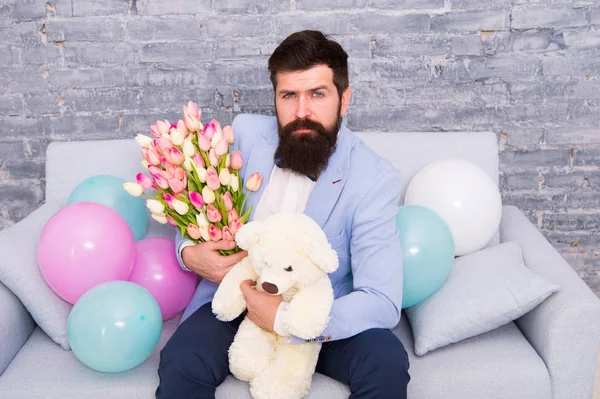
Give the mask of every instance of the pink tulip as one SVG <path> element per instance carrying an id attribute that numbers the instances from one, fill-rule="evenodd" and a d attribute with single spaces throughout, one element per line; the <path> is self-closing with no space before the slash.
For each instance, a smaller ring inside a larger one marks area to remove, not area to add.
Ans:
<path id="1" fill-rule="evenodd" d="M 178 194 L 182 192 L 185 188 L 184 184 L 181 180 L 175 179 L 168 179 L 168 184 L 171 189 L 174 193 L 174 194 Z"/>
<path id="2" fill-rule="evenodd" d="M 209 161 L 210 165 L 214 167 L 218 166 L 219 162 L 219 161 L 215 153 L 215 150 L 211 148 L 209 152 Z"/>
<path id="3" fill-rule="evenodd" d="M 189 134 L 189 131 L 183 120 L 179 120 L 177 123 L 177 130 L 179 130 L 186 138 Z"/>
<path id="4" fill-rule="evenodd" d="M 170 216 L 166 216 L 166 219 L 169 224 L 174 227 L 178 227 L 178 226 Z"/>
<path id="5" fill-rule="evenodd" d="M 198 146 L 202 151 L 206 152 L 210 150 L 211 148 L 211 143 L 209 139 L 202 134 L 200 132 L 198 135 Z"/>
<path id="6" fill-rule="evenodd" d="M 171 194 L 165 193 L 164 195 L 163 193 L 163 198 L 169 207 L 169 208 L 173 209 L 173 204 L 172 204 L 174 199 L 175 199 Z"/>
<path id="7" fill-rule="evenodd" d="M 193 224 L 189 224 L 186 229 L 188 234 L 192 239 L 196 239 L 196 240 L 200 239 L 201 235 L 199 228 L 195 225 Z"/>
<path id="8" fill-rule="evenodd" d="M 240 151 L 233 151 L 231 155 L 230 165 L 232 169 L 237 170 L 241 169 L 243 165 L 243 161 L 242 156 Z"/>
<path id="9" fill-rule="evenodd" d="M 161 135 L 168 135 L 171 125 L 167 119 L 160 121 L 159 119 L 156 124 Z"/>
<path id="10" fill-rule="evenodd" d="M 193 191 L 189 191 L 189 198 L 191 203 L 196 209 L 200 210 L 204 207 L 205 203 L 202 197 L 199 193 Z"/>
<path id="11" fill-rule="evenodd" d="M 161 160 L 164 166 L 165 165 L 172 164 L 174 163 L 171 157 L 171 153 L 170 151 L 166 151 L 163 155 Z"/>
<path id="12" fill-rule="evenodd" d="M 174 164 L 179 165 L 180 165 L 184 162 L 185 158 L 184 154 L 177 148 L 173 146 L 170 151 L 171 158 Z"/>
<path id="13" fill-rule="evenodd" d="M 150 130 L 151 134 L 155 137 L 157 137 L 157 138 L 161 136 L 161 134 L 159 130 L 157 125 L 155 124 L 153 125 L 151 125 Z"/>
<path id="14" fill-rule="evenodd" d="M 231 126 L 228 125 L 223 128 L 223 136 L 227 141 L 230 144 L 234 143 L 235 137 L 234 132 Z"/>
<path id="15" fill-rule="evenodd" d="M 222 220 L 222 216 L 219 210 L 217 209 L 216 209 L 212 204 L 207 206 L 207 210 L 206 211 L 209 222 L 214 223 L 220 222 Z"/>
<path id="16" fill-rule="evenodd" d="M 169 151 L 173 146 L 173 143 L 167 138 L 162 136 L 154 140 L 154 146 L 162 151 L 162 153 Z"/>
<path id="17" fill-rule="evenodd" d="M 234 219 L 229 222 L 229 228 L 232 234 L 235 235 L 239 229 L 243 226 L 243 223 L 238 219 Z"/>
<path id="18" fill-rule="evenodd" d="M 221 195 L 221 200 L 222 200 L 227 211 L 228 211 L 232 210 L 233 206 L 233 201 L 231 195 L 232 194 L 228 191 Z"/>
<path id="19" fill-rule="evenodd" d="M 198 118 L 191 114 L 190 114 L 186 111 L 186 107 L 184 105 L 184 122 L 187 128 L 190 132 L 195 132 L 199 130 L 200 130 L 200 123 Z"/>
<path id="20" fill-rule="evenodd" d="M 228 226 L 224 226 L 222 232 L 222 236 L 223 240 L 225 240 L 230 241 L 234 239 L 234 235 L 233 234 Z"/>
<path id="21" fill-rule="evenodd" d="M 186 175 L 186 171 L 182 168 L 180 167 L 176 167 L 174 171 L 174 178 L 181 180 L 183 180 Z"/>
<path id="22" fill-rule="evenodd" d="M 201 118 L 201 114 L 199 109 L 198 108 L 197 104 L 192 101 L 189 101 L 186 108 L 184 105 L 184 113 L 186 112 L 191 115 L 195 117 L 196 119 L 200 119 Z"/>
<path id="23" fill-rule="evenodd" d="M 212 140 L 213 137 L 217 130 L 215 125 L 212 120 L 211 122 L 207 123 L 204 128 L 204 135 L 208 140 Z"/>
<path id="24" fill-rule="evenodd" d="M 169 188 L 169 184 L 167 180 L 162 176 L 159 174 L 154 174 L 153 177 L 153 179 L 156 185 L 162 189 L 167 189 Z"/>
<path id="25" fill-rule="evenodd" d="M 211 166 L 207 170 L 207 180 L 206 178 L 207 185 L 210 189 L 214 191 L 218 189 L 220 186 L 219 178 L 215 168 Z"/>
<path id="26" fill-rule="evenodd" d="M 253 192 L 258 191 L 261 185 L 262 181 L 262 176 L 258 173 L 253 173 L 250 177 L 246 183 L 246 186 L 247 190 Z"/>
<path id="27" fill-rule="evenodd" d="M 228 152 L 229 146 L 227 140 L 224 138 L 220 140 L 215 148 L 215 154 L 218 158 L 224 155 Z"/>
<path id="28" fill-rule="evenodd" d="M 233 220 L 237 220 L 239 219 L 239 215 L 236 209 L 232 209 L 228 211 L 228 220 L 230 225 Z"/>
<path id="29" fill-rule="evenodd" d="M 200 167 L 205 168 L 205 164 L 204 160 L 200 154 L 198 153 L 192 157 L 192 159 L 197 169 L 198 168 Z"/>
<path id="30" fill-rule="evenodd" d="M 146 154 L 145 159 L 152 165 L 156 166 L 160 164 L 161 160 L 161 158 L 156 149 L 152 147 L 148 147 L 146 151 Z"/>
<path id="31" fill-rule="evenodd" d="M 211 225 L 208 229 L 208 233 L 211 240 L 214 241 L 220 241 L 222 237 L 222 232 L 219 228 L 219 227 L 215 225 Z"/>
<path id="32" fill-rule="evenodd" d="M 138 173 L 136 176 L 137 183 L 141 185 L 142 186 L 144 190 L 149 190 L 153 187 L 153 182 L 151 178 L 143 173 Z"/>
<path id="33" fill-rule="evenodd" d="M 149 165 L 148 168 L 148 170 L 151 174 L 152 175 L 160 173 L 162 170 L 162 169 L 158 167 L 153 165 Z"/>
<path id="34" fill-rule="evenodd" d="M 165 167 L 166 168 L 158 173 L 166 179 L 171 179 L 175 177 L 175 174 L 176 166 L 171 164 L 166 164 Z"/>

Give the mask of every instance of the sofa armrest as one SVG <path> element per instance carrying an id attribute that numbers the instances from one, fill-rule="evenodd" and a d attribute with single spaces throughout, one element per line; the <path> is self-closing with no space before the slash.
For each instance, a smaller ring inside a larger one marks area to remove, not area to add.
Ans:
<path id="1" fill-rule="evenodd" d="M 35 326 L 33 319 L 19 300 L 4 284 L 0 283 L 0 341 L 3 345 L 0 345 L 0 376 L 30 336 Z"/>
<path id="2" fill-rule="evenodd" d="M 504 206 L 500 230 L 501 242 L 516 241 L 521 245 L 525 264 L 533 271 L 560 286 L 560 290 L 554 294 L 533 310 L 517 320 L 517 325 L 544 361 L 549 371 L 554 399 L 587 399 L 592 397 L 597 358 L 600 341 L 600 301 L 573 269 L 520 210 L 514 206 Z"/>

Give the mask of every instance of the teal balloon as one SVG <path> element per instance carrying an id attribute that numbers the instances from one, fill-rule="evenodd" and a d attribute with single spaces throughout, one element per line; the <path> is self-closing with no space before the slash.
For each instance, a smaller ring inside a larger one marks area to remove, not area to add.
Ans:
<path id="1" fill-rule="evenodd" d="M 399 232 L 403 258 L 403 303 L 402 308 L 407 308 L 415 305 L 423 301 L 432 295 L 443 285 L 449 274 L 454 260 L 455 248 L 452 234 L 446 222 L 436 213 L 428 208 L 415 205 L 408 205 L 400 208 L 396 218 L 396 222 Z"/>
<path id="2" fill-rule="evenodd" d="M 158 303 L 149 292 L 137 284 L 126 281 L 110 281 L 96 286 L 81 296 L 72 309 L 68 321 L 67 331 L 70 346 L 76 357 L 89 368 L 103 373 L 119 373 L 136 367 L 146 360 L 154 350 L 158 342 L 162 328 L 162 317 Z"/>
<path id="3" fill-rule="evenodd" d="M 145 235 L 148 223 L 148 215 L 143 197 L 135 197 L 129 194 L 123 187 L 124 179 L 118 177 L 107 175 L 99 175 L 88 178 L 81 183 L 73 190 L 67 204 L 82 202 L 91 202 L 106 205 L 120 214 L 131 228 L 135 241 L 141 240 Z"/>

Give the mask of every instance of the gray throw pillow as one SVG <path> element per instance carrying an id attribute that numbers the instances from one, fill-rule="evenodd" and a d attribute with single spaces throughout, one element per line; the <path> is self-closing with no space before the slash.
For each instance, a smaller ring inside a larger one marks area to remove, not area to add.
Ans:
<path id="1" fill-rule="evenodd" d="M 38 266 L 37 257 L 37 247 L 40 234 L 46 223 L 61 207 L 57 202 L 47 201 L 24 219 L 9 228 L 0 231 L 0 281 L 16 295 L 27 309 L 40 328 L 55 342 L 68 351 L 70 348 L 67 335 L 67 322 L 72 306 L 53 292 L 44 279 Z"/>
<path id="2" fill-rule="evenodd" d="M 559 289 L 559 287 L 530 270 L 524 263 L 520 245 L 515 242 L 507 242 L 456 258 L 448 278 L 439 290 L 421 304 L 405 309 L 413 331 L 415 355 L 421 356 L 432 350 L 493 330 L 518 318 L 530 311 Z"/>

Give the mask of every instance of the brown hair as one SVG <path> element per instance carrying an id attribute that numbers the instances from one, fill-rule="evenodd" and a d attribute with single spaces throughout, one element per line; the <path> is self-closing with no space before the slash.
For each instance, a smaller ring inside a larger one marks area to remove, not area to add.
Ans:
<path id="1" fill-rule="evenodd" d="M 289 72 L 306 70 L 317 65 L 326 65 L 333 70 L 333 81 L 338 91 L 338 94 L 341 99 L 343 93 L 349 85 L 348 70 L 347 60 L 348 56 L 344 50 L 337 42 L 327 39 L 325 35 L 319 31 L 309 30 L 305 30 L 293 33 L 289 36 L 275 49 L 268 62 L 268 68 L 270 72 L 270 77 L 274 90 L 276 89 L 278 72 Z"/>

